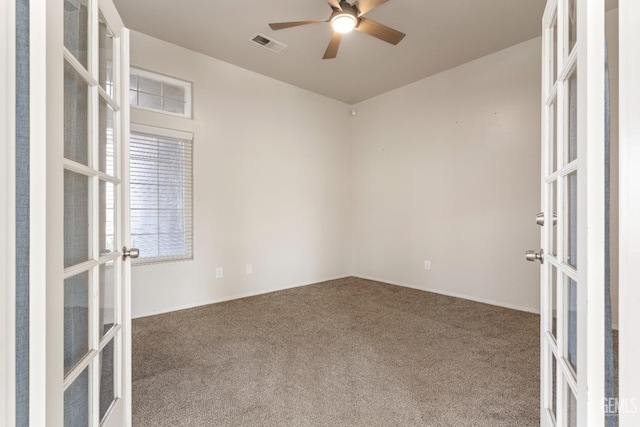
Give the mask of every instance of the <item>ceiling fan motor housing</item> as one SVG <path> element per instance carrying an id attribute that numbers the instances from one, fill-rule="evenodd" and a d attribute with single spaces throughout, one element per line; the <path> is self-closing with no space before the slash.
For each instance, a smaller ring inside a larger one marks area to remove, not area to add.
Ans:
<path id="1" fill-rule="evenodd" d="M 335 9 L 329 20 L 335 31 L 342 33 L 348 32 L 357 27 L 360 21 L 358 17 L 358 12 L 356 8 L 345 1 L 342 1 L 340 5 L 343 10 Z"/>
<path id="2" fill-rule="evenodd" d="M 344 14 L 348 14 L 358 18 L 359 12 L 356 6 L 350 4 L 346 1 L 341 1 L 340 6 L 342 10 L 334 8 L 334 13 L 332 14 L 332 18 L 336 15 Z"/>

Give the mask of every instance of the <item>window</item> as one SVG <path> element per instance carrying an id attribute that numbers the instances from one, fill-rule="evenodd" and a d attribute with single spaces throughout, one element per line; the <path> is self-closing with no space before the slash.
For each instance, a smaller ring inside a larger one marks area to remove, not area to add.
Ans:
<path id="1" fill-rule="evenodd" d="M 132 124 L 130 139 L 130 192 L 131 234 L 132 246 L 140 249 L 140 257 L 133 260 L 134 264 L 144 264 L 185 260 L 193 259 L 192 182 L 192 156 L 193 134 L 141 125 Z"/>
<path id="2" fill-rule="evenodd" d="M 130 105 L 136 107 L 191 118 L 191 83 L 154 73 L 133 68 L 130 68 Z"/>

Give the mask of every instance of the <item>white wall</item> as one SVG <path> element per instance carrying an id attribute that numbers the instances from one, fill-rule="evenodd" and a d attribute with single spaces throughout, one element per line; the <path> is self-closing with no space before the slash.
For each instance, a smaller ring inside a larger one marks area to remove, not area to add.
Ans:
<path id="1" fill-rule="evenodd" d="M 541 41 L 537 38 L 360 103 L 352 128 L 353 269 L 354 275 L 491 302 L 532 311 L 539 311 L 539 265 L 523 261 L 525 249 L 539 249 L 539 230 L 534 218 L 540 210 L 540 100 Z M 426 259 L 431 260 L 432 271 L 424 271 L 423 264 Z"/>
<path id="2" fill-rule="evenodd" d="M 539 310 L 539 266 L 524 261 L 524 250 L 540 248 L 536 213 L 540 211 L 540 41 L 539 37 L 358 104 L 356 118 L 351 118 L 346 105 L 135 32 L 131 44 L 132 65 L 194 82 L 194 120 L 189 120 L 133 109 L 131 121 L 190 131 L 195 133 L 195 261 L 133 268 L 133 313 L 135 317 L 345 276 L 350 274 L 535 312 Z M 615 179 L 617 168 L 617 30 L 616 10 L 607 14 L 612 90 L 612 175 Z M 612 286 L 614 323 L 617 323 L 617 212 L 613 211 Z M 215 266 L 224 266 L 225 278 L 215 280 Z M 612 202 L 617 204 L 617 181 L 612 179 Z M 254 274 L 245 275 L 245 264 L 253 264 Z M 422 269 L 426 258 L 432 261 L 432 271 Z"/>
<path id="3" fill-rule="evenodd" d="M 349 191 L 350 119 L 348 106 L 344 104 L 132 31 L 131 42 L 131 65 L 193 82 L 194 100 L 193 121 L 132 108 L 131 118 L 133 122 L 194 132 L 194 211 L 195 261 L 133 267 L 132 272 L 132 307 L 133 317 L 168 311 L 350 275 L 351 204 Z M 215 269 L 218 265 L 224 268 L 224 278 L 215 280 Z M 249 262 L 253 267 L 253 274 L 247 275 L 244 268 Z"/>

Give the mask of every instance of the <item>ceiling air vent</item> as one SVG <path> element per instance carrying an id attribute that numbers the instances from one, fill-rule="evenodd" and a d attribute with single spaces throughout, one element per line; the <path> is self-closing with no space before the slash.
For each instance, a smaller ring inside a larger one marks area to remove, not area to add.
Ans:
<path id="1" fill-rule="evenodd" d="M 287 47 L 285 44 L 269 38 L 261 34 L 255 34 L 251 39 L 252 42 L 257 44 L 273 52 L 278 53 Z"/>

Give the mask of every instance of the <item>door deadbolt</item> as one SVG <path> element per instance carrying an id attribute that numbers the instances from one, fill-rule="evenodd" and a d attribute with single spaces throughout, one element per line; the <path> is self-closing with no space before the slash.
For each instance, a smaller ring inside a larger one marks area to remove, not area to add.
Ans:
<path id="1" fill-rule="evenodd" d="M 533 262 L 537 260 L 542 264 L 544 263 L 544 253 L 542 249 L 538 252 L 533 251 L 535 250 L 530 250 L 526 251 L 525 255 L 525 259 L 528 261 Z"/>
<path id="2" fill-rule="evenodd" d="M 544 226 L 545 222 L 544 212 L 543 214 L 543 212 L 536 214 L 536 224 L 540 226 Z M 553 213 L 553 225 L 555 226 L 557 223 L 557 214 L 555 213 Z"/>
<path id="3" fill-rule="evenodd" d="M 129 249 L 125 246 L 122 250 L 123 254 L 123 259 L 125 259 L 129 257 L 133 259 L 139 258 L 140 252 L 138 248 L 133 248 Z"/>

